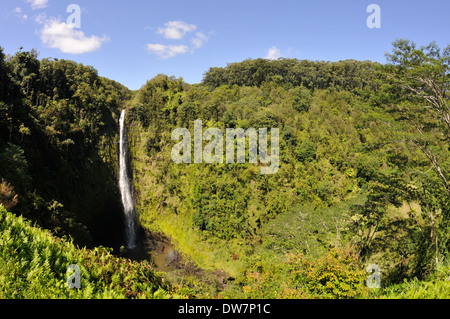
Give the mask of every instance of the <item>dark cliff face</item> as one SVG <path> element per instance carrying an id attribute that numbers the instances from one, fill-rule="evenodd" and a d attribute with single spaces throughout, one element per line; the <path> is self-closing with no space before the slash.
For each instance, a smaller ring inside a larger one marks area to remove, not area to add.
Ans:
<path id="1" fill-rule="evenodd" d="M 44 201 L 55 200 L 62 205 L 56 213 L 62 216 L 56 225 L 49 223 L 46 213 L 46 204 L 36 207 L 30 206 L 30 215 L 34 214 L 38 223 L 45 227 L 53 230 L 57 229 L 57 233 L 71 236 L 76 244 L 83 246 L 95 246 L 99 245 L 117 248 L 122 244 L 123 234 L 122 206 L 117 181 L 118 164 L 117 159 L 117 136 L 118 128 L 112 113 L 104 117 L 107 126 L 99 137 L 101 141 L 82 147 L 73 144 L 67 154 L 48 144 L 48 141 L 43 140 L 31 143 L 28 149 L 26 149 L 25 156 L 29 154 L 30 170 L 35 190 Z M 32 202 L 32 199 L 25 198 L 26 202 Z"/>
<path id="2" fill-rule="evenodd" d="M 120 192 L 118 186 L 118 128 L 116 116 L 120 113 L 118 109 L 117 114 L 110 113 L 105 115 L 106 123 L 106 127 L 102 137 L 102 141 L 93 146 L 87 153 L 85 158 L 81 160 L 76 182 L 72 185 L 69 183 L 66 184 L 65 201 L 69 210 L 72 210 L 86 228 L 90 236 L 90 240 L 87 246 L 96 246 L 100 245 L 113 248 L 118 250 L 124 242 L 124 230 L 123 207 L 120 198 Z M 77 165 L 74 163 L 72 167 Z"/>
<path id="3" fill-rule="evenodd" d="M 125 241 L 124 234 L 124 227 L 123 208 L 120 200 L 116 198 L 109 201 L 105 202 L 101 209 L 96 213 L 91 223 L 90 232 L 92 235 L 92 243 L 97 246 L 100 245 L 106 247 L 110 247 L 117 251 L 123 246 Z"/>

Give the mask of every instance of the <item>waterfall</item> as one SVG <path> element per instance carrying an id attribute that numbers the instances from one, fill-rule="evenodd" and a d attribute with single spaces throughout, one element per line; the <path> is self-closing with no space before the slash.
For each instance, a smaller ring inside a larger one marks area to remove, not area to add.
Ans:
<path id="1" fill-rule="evenodd" d="M 126 138 L 125 125 L 124 127 L 125 119 L 125 110 L 122 110 L 119 122 L 120 122 L 120 133 L 119 156 L 119 184 L 125 218 L 125 234 L 126 244 L 127 248 L 131 249 L 136 246 L 136 227 L 137 221 L 135 213 L 131 188 L 130 179 L 128 175 L 127 163 L 126 159 L 127 151 Z"/>

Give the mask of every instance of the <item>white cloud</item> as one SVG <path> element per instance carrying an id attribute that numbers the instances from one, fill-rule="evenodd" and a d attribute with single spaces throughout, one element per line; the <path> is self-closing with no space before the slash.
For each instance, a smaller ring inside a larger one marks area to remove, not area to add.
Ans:
<path id="1" fill-rule="evenodd" d="M 197 26 L 190 24 L 188 24 L 182 21 L 170 21 L 166 23 L 164 28 L 158 28 L 158 34 L 162 34 L 166 39 L 170 39 L 179 40 L 183 38 L 188 32 L 191 32 L 197 29 Z"/>
<path id="2" fill-rule="evenodd" d="M 187 52 L 188 52 L 188 47 L 185 45 L 174 45 L 152 44 L 147 44 L 147 49 L 150 54 L 154 54 L 163 59 L 171 58 L 179 54 L 183 54 Z"/>
<path id="3" fill-rule="evenodd" d="M 203 33 L 201 32 L 197 32 L 199 33 L 196 33 L 195 37 L 191 39 L 191 41 L 194 47 L 197 49 L 201 47 L 207 42 L 209 38 Z"/>
<path id="4" fill-rule="evenodd" d="M 189 42 L 182 40 L 187 34 L 196 30 L 197 26 L 192 24 L 188 24 L 182 21 L 170 21 L 165 23 L 163 27 L 158 28 L 156 33 L 161 35 L 165 38 L 171 40 L 177 40 L 180 44 L 177 45 L 173 44 L 151 43 L 147 44 L 146 47 L 149 54 L 153 54 L 163 59 L 168 59 L 180 54 L 184 54 L 188 52 L 194 53 L 195 50 L 200 48 L 210 39 L 202 32 L 198 32 L 191 36 Z"/>
<path id="5" fill-rule="evenodd" d="M 58 49 L 64 53 L 76 54 L 80 54 L 94 51 L 100 48 L 103 42 L 109 39 L 105 36 L 101 37 L 95 36 L 86 36 L 83 31 L 75 29 L 74 25 L 65 23 L 55 19 L 46 20 L 44 27 L 41 32 L 41 38 L 42 42 L 50 47 Z"/>
<path id="6" fill-rule="evenodd" d="M 266 54 L 266 59 L 273 60 L 275 60 L 281 57 L 281 53 L 279 49 L 277 47 L 273 46 L 268 50 L 267 56 Z"/>
<path id="7" fill-rule="evenodd" d="M 47 21 L 47 17 L 45 13 L 41 13 L 39 14 L 35 17 L 35 21 L 39 24 L 43 24 L 44 23 Z"/>
<path id="8" fill-rule="evenodd" d="M 29 3 L 31 3 L 31 7 L 34 11 L 34 9 L 39 9 L 46 8 L 48 4 L 48 0 L 25 0 Z"/>
<path id="9" fill-rule="evenodd" d="M 23 12 L 23 11 L 21 7 L 16 7 L 13 11 L 17 17 L 21 18 L 21 19 L 25 20 L 29 17 L 27 16 L 29 15 L 21 13 Z"/>

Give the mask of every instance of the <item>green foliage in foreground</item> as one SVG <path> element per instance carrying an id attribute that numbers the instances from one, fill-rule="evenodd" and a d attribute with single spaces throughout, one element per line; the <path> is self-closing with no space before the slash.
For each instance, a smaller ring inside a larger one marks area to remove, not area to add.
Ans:
<path id="1" fill-rule="evenodd" d="M 86 249 L 79 249 L 66 240 L 54 237 L 49 232 L 33 226 L 25 219 L 8 212 L 0 204 L 0 298 L 16 299 L 79 298 L 87 299 L 96 298 L 168 298 L 177 297 L 172 288 L 154 271 L 149 263 L 132 261 L 111 255 L 108 249 L 99 247 L 92 250 Z M 70 264 L 77 264 L 81 270 L 81 289 L 69 288 L 67 284 L 68 275 L 67 269 Z"/>
<path id="2" fill-rule="evenodd" d="M 442 281 L 420 281 L 415 279 L 411 281 L 405 281 L 404 283 L 393 286 L 386 290 L 381 298 L 398 299 L 450 299 L 450 280 Z"/>
<path id="3" fill-rule="evenodd" d="M 8 212 L 0 205 L 0 298 L 16 299 L 67 298 L 89 299 L 96 298 L 176 298 L 185 297 L 181 291 L 192 293 L 196 290 L 195 297 L 205 298 L 204 291 L 198 291 L 194 286 L 201 283 L 192 278 L 183 285 L 177 285 L 178 291 L 155 272 L 147 262 L 137 262 L 113 256 L 106 248 L 86 249 L 79 249 L 69 242 L 55 237 L 49 232 L 33 226 L 25 219 Z M 379 290 L 370 290 L 364 285 L 367 277 L 362 261 L 347 249 L 333 249 L 326 254 L 317 258 L 298 253 L 288 253 L 282 262 L 275 261 L 270 264 L 267 260 L 260 262 L 263 257 L 253 259 L 246 271 L 231 287 L 215 297 L 224 298 L 418 298 L 450 298 L 450 266 L 441 266 L 435 277 L 427 281 L 413 280 Z M 67 284 L 67 267 L 71 264 L 78 264 L 81 269 L 81 289 L 70 289 Z"/>
<path id="4" fill-rule="evenodd" d="M 286 299 L 325 298 L 341 299 L 356 298 L 366 298 L 370 296 L 369 289 L 364 285 L 367 275 L 361 260 L 347 248 L 343 249 L 332 249 L 326 254 L 318 258 L 313 258 L 302 253 L 292 254 L 287 254 L 282 262 L 273 263 L 271 266 L 255 263 L 247 271 L 244 278 L 239 283 L 242 287 L 243 296 L 247 298 L 282 298 Z"/>
<path id="5" fill-rule="evenodd" d="M 381 298 L 400 299 L 450 299 L 450 264 L 443 262 L 441 262 L 437 268 L 436 272 L 426 281 L 421 281 L 415 278 L 409 281 L 405 281 L 399 284 L 388 287 L 382 290 Z"/>

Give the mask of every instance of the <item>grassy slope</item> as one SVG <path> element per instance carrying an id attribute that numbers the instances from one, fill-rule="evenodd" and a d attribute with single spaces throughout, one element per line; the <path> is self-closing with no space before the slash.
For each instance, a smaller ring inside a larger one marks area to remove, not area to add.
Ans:
<path id="1" fill-rule="evenodd" d="M 106 248 L 97 248 L 93 250 L 79 249 L 67 240 L 56 238 L 49 232 L 33 226 L 28 220 L 8 212 L 0 204 L 0 298 L 125 298 L 169 298 L 178 296 L 159 274 L 155 273 L 149 263 L 144 262 L 140 263 L 113 256 Z M 71 264 L 77 264 L 81 269 L 81 289 L 69 289 L 67 283 L 67 267 Z"/>

